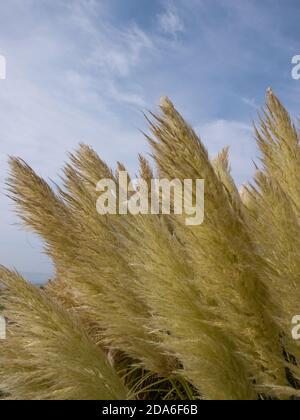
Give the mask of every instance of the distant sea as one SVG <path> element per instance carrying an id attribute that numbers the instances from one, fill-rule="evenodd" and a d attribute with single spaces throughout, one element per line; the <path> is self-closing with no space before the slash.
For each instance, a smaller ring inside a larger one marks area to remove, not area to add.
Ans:
<path id="1" fill-rule="evenodd" d="M 21 273 L 25 278 L 25 279 L 29 281 L 34 284 L 39 285 L 43 285 L 47 283 L 50 278 L 51 280 L 52 274 L 50 273 L 43 273 L 27 272 L 23 272 Z"/>

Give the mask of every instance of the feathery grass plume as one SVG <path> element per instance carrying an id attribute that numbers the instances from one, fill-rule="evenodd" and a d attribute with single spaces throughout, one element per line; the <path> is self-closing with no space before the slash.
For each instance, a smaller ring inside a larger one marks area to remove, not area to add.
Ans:
<path id="1" fill-rule="evenodd" d="M 53 302 L 44 292 L 29 284 L 16 273 L 0 268 L 0 284 L 4 287 L 1 294 L 1 303 L 4 307 L 3 314 L 9 319 L 7 339 L 1 343 L 0 360 L 1 388 L 11 399 L 69 399 L 73 400 L 82 399 L 129 399 L 129 393 L 115 371 L 109 365 L 103 352 L 92 343 L 77 318 L 68 313 L 63 307 Z"/>
<path id="2" fill-rule="evenodd" d="M 183 246 L 170 231 L 164 217 L 150 216 L 139 217 L 135 224 L 138 228 L 134 245 L 129 256 L 138 273 L 140 293 L 147 301 L 153 312 L 153 329 L 161 335 L 162 346 L 166 351 L 177 356 L 181 364 L 178 374 L 193 384 L 201 398 L 224 400 L 244 400 L 256 398 L 256 392 L 243 363 L 226 335 L 214 324 L 214 315 L 205 299 L 193 285 L 194 274 Z M 143 246 L 146 237 L 147 246 Z"/>
<path id="3" fill-rule="evenodd" d="M 16 210 L 21 219 L 26 227 L 30 227 L 46 240 L 46 250 L 50 257 L 54 259 L 64 258 L 72 253 L 72 250 L 76 248 L 76 239 L 72 234 L 72 217 L 71 213 L 65 205 L 42 178 L 38 177 L 34 172 L 22 159 L 14 158 L 10 158 L 9 162 L 11 171 L 10 176 L 7 183 L 10 196 L 16 203 Z"/>
<path id="4" fill-rule="evenodd" d="M 211 302 L 216 318 L 216 323 L 228 336 L 234 342 L 236 349 L 242 356 L 257 384 L 272 383 L 276 385 L 286 385 L 286 380 L 280 341 L 280 331 L 270 312 L 277 311 L 264 278 L 267 273 L 266 264 L 258 254 L 238 209 L 230 198 L 228 193 L 218 178 L 208 158 L 208 153 L 193 130 L 182 118 L 169 100 L 165 98 L 161 103 L 162 116 L 153 115 L 154 121 L 150 123 L 155 140 L 148 137 L 156 161 L 162 173 L 168 178 L 191 179 L 205 179 L 205 223 L 201 226 L 181 230 L 186 239 L 185 244 L 196 272 L 196 281 L 205 298 Z"/>
<path id="5" fill-rule="evenodd" d="M 148 182 L 147 183 L 149 188 L 151 187 L 151 181 L 154 177 L 154 174 L 151 166 L 149 162 L 146 158 L 141 155 L 139 155 L 140 171 L 140 175 L 141 179 L 143 179 Z"/>
<path id="6" fill-rule="evenodd" d="M 89 161 L 94 160 L 94 168 L 101 159 L 93 152 L 85 147 L 80 149 L 76 156 L 70 156 L 74 165 L 68 165 L 65 169 L 65 191 L 62 191 L 62 196 L 71 207 L 75 218 L 80 222 L 80 229 L 77 233 L 77 239 L 81 245 L 80 265 L 76 282 L 82 291 L 88 282 L 94 291 L 85 296 L 86 302 L 94 310 L 94 316 L 104 327 L 102 338 L 108 345 L 125 352 L 142 363 L 146 369 L 162 374 L 171 373 L 176 364 L 174 358 L 164 356 L 163 352 L 159 351 L 157 340 L 148 325 L 151 315 L 147 306 L 137 295 L 135 288 L 135 273 L 129 261 L 124 258 L 121 239 L 126 242 L 130 234 L 129 227 L 130 216 L 125 216 L 120 215 L 101 218 L 97 213 L 95 204 L 97 199 L 96 184 L 101 178 L 108 177 L 117 180 L 111 172 L 100 173 L 102 164 L 98 164 L 98 178 L 89 172 Z M 94 189 L 87 190 L 87 184 L 90 180 L 94 185 Z M 125 167 L 119 164 L 118 170 L 125 170 Z M 81 273 L 85 273 L 84 278 Z"/>
<path id="7" fill-rule="evenodd" d="M 274 178 L 267 177 L 264 173 L 261 172 L 256 175 L 256 188 L 252 187 L 251 192 L 251 206 L 248 210 L 250 215 L 249 221 L 251 225 L 253 236 L 262 255 L 269 263 L 271 270 L 268 277 L 273 298 L 277 303 L 278 310 L 274 315 L 281 327 L 282 342 L 286 352 L 300 360 L 300 350 L 299 343 L 292 339 L 291 331 L 291 320 L 299 311 L 300 289 L 299 279 L 300 271 L 300 264 L 298 256 L 300 247 L 300 226 L 299 221 L 293 207 L 292 203 Z M 287 365 L 290 371 L 292 371 L 296 380 L 300 380 L 300 372 L 298 364 L 297 365 L 292 358 L 287 360 Z"/>
<path id="8" fill-rule="evenodd" d="M 244 183 L 240 188 L 239 192 L 240 198 L 244 206 L 249 207 L 251 204 L 251 194 L 249 193 L 249 189 L 250 187 L 248 183 Z"/>
<path id="9" fill-rule="evenodd" d="M 300 200 L 299 167 L 300 161 L 299 137 L 297 130 L 288 113 L 277 97 L 273 93 L 272 89 L 268 89 L 267 105 L 260 119 L 260 128 L 255 128 L 258 145 L 262 154 L 262 161 L 265 173 L 274 178 L 294 203 L 295 208 L 299 218 Z"/>
<path id="10" fill-rule="evenodd" d="M 89 161 L 94 160 L 97 167 L 97 161 L 101 161 L 97 154 L 87 147 L 81 147 L 76 159 L 71 157 L 74 164 L 74 168 L 69 167 L 65 173 L 66 177 L 65 185 L 68 191 L 64 198 L 68 198 L 73 194 L 74 198 L 73 203 L 77 202 L 76 213 L 80 218 L 82 224 L 80 233 L 84 239 L 89 236 L 89 242 L 86 248 L 87 252 L 86 256 L 81 255 L 86 264 L 91 254 L 91 245 L 96 253 L 94 260 L 88 264 L 89 268 L 97 263 L 97 268 L 94 274 L 95 278 L 102 274 L 103 289 L 101 299 L 97 304 L 96 310 L 105 319 L 106 331 L 104 336 L 105 340 L 109 345 L 124 351 L 144 365 L 146 369 L 162 374 L 169 375 L 177 367 L 177 362 L 174 357 L 164 355 L 164 351 L 160 349 L 157 339 L 148 324 L 151 319 L 149 309 L 137 295 L 135 288 L 135 273 L 131 266 L 130 261 L 124 254 L 123 241 L 127 242 L 130 235 L 131 228 L 129 215 L 125 217 L 120 216 L 102 219 L 100 227 L 100 219 L 95 210 L 95 202 L 97 198 L 95 186 L 99 179 L 107 177 L 117 181 L 120 171 L 126 171 L 125 166 L 119 163 L 117 174 L 113 177 L 112 172 L 100 173 L 101 164 L 98 164 L 98 179 L 89 173 Z M 83 195 L 75 191 L 79 184 L 84 189 L 88 175 L 94 184 L 94 188 L 91 192 L 91 206 L 84 206 L 88 191 Z M 77 181 L 72 184 L 72 177 L 74 180 L 77 174 Z M 97 231 L 90 231 L 92 225 Z M 112 320 L 111 316 L 112 311 L 115 315 Z M 87 153 L 89 158 L 86 163 Z"/>
<path id="11" fill-rule="evenodd" d="M 145 368 L 159 373 L 173 370 L 171 358 L 166 358 L 158 350 L 153 334 L 149 334 L 147 326 L 149 315 L 145 306 L 137 297 L 133 287 L 134 274 L 128 263 L 123 257 L 116 238 L 119 234 L 111 221 L 107 218 L 101 218 L 96 211 L 96 184 L 102 177 L 112 177 L 112 173 L 91 149 L 82 145 L 77 155 L 71 155 L 72 164 L 65 167 L 65 183 L 67 192 L 60 190 L 64 202 L 56 196 L 46 182 L 39 178 L 28 165 L 17 159 L 11 159 L 11 176 L 8 182 L 10 192 L 25 223 L 42 236 L 46 243 L 47 250 L 55 265 L 57 275 L 56 288 L 52 284 L 51 289 L 52 297 L 57 289 L 56 297 L 61 301 L 68 300 L 76 304 L 75 308 L 94 337 L 95 341 L 126 352 L 144 364 Z M 69 294 L 65 286 L 67 282 L 70 289 Z M 48 224 L 43 223 L 46 217 Z"/>
<path id="12" fill-rule="evenodd" d="M 229 147 L 225 147 L 212 161 L 212 165 L 219 179 L 231 195 L 233 199 L 235 199 L 238 203 L 241 200 L 237 186 L 236 186 L 231 174 L 231 169 L 229 161 Z"/>
<path id="13" fill-rule="evenodd" d="M 256 186 L 249 189 L 249 200 L 247 206 L 251 217 L 250 222 L 254 238 L 264 258 L 268 260 L 274 272 L 269 277 L 269 281 L 272 286 L 272 292 L 283 314 L 281 319 L 282 337 L 287 354 L 293 356 L 287 360 L 288 366 L 299 386 L 300 376 L 299 364 L 300 356 L 299 342 L 293 340 L 290 333 L 292 317 L 299 313 L 300 287 L 299 243 L 300 225 L 299 213 L 300 193 L 298 177 L 300 158 L 298 133 L 288 113 L 273 92 L 268 90 L 267 107 L 260 121 L 261 125 L 260 129 L 256 129 L 257 141 L 262 153 L 263 170 L 257 173 L 255 178 Z"/>
<path id="14" fill-rule="evenodd" d="M 216 174 L 226 190 L 229 195 L 229 199 L 231 199 L 233 203 L 234 208 L 241 213 L 239 217 L 242 217 L 242 205 L 243 203 L 242 198 L 231 174 L 231 169 L 229 161 L 229 147 L 225 147 L 211 162 Z"/>
<path id="15" fill-rule="evenodd" d="M 79 251 L 76 234 L 76 229 L 74 231 L 75 221 L 70 210 L 43 179 L 36 175 L 34 171 L 21 159 L 15 158 L 11 158 L 9 162 L 11 171 L 8 180 L 8 189 L 10 196 L 16 204 L 16 210 L 26 228 L 30 228 L 40 236 L 44 241 L 46 253 L 50 256 L 54 263 L 55 271 L 56 285 L 60 282 L 65 283 L 67 278 L 70 278 L 74 261 L 76 261 Z M 59 294 L 55 297 L 62 302 L 70 301 L 69 305 L 82 311 L 83 303 L 80 298 L 80 293 L 74 290 L 74 284 L 68 282 L 68 290 L 62 284 L 58 286 Z M 84 322 L 95 323 L 93 316 L 88 320 L 87 313 L 90 310 L 85 307 Z M 55 289 L 51 286 L 53 295 Z M 68 267 L 67 271 L 64 267 Z"/>

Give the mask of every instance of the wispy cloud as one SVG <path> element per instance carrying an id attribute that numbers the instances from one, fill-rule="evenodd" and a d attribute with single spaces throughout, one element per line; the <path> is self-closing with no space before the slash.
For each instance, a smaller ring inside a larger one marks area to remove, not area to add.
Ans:
<path id="1" fill-rule="evenodd" d="M 247 105 L 256 110 L 258 110 L 260 107 L 254 98 L 250 98 L 244 97 L 243 96 L 242 101 L 245 105 Z"/>
<path id="2" fill-rule="evenodd" d="M 165 33 L 173 36 L 174 37 L 183 32 L 184 32 L 185 28 L 184 22 L 182 18 L 181 18 L 177 9 L 172 5 L 168 5 L 164 11 L 163 13 L 158 14 L 158 17 L 157 17 L 160 30 Z"/>
<path id="3" fill-rule="evenodd" d="M 154 48 L 151 39 L 135 24 L 133 24 L 122 30 L 118 30 L 109 26 L 103 26 L 101 30 L 97 32 L 97 38 L 87 57 L 87 65 L 100 68 L 106 75 L 124 77 L 128 77 L 133 69 L 141 63 L 142 57 L 149 53 L 149 50 Z"/>

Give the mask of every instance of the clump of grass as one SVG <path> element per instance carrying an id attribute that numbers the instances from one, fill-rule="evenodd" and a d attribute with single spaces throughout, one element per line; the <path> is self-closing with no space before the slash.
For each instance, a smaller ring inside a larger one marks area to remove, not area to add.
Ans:
<path id="1" fill-rule="evenodd" d="M 285 399 L 298 396 L 300 349 L 290 332 L 292 317 L 297 314 L 300 300 L 299 223 L 300 190 L 298 180 L 300 157 L 298 132 L 284 107 L 270 89 L 256 134 L 263 162 L 253 182 L 239 192 L 230 173 L 229 151 L 226 147 L 212 161 L 200 139 L 167 98 L 162 99 L 160 114 L 149 114 L 150 134 L 146 136 L 152 148 L 154 167 L 143 157 L 139 156 L 140 174 L 149 184 L 152 177 L 205 180 L 205 222 L 200 226 L 185 226 L 182 216 L 142 215 L 99 216 L 96 210 L 96 184 L 102 178 L 118 179 L 118 171 L 126 169 L 120 162 L 114 172 L 89 146 L 81 145 L 64 169 L 63 186 L 53 191 L 22 159 L 10 158 L 11 172 L 8 182 L 10 195 L 25 226 L 32 229 L 43 238 L 46 250 L 55 265 L 55 277 L 44 290 L 38 290 L 15 273 L 2 268 L 0 273 L 2 313 L 8 318 L 8 339 L 1 344 L 0 359 L 1 388 L 8 399 L 205 399 L 228 400 Z"/>
<path id="2" fill-rule="evenodd" d="M 1 297 L 4 307 L 4 315 L 11 321 L 8 330 L 8 339 L 1 344 L 1 388 L 9 395 L 17 399 L 101 399 L 126 399 L 131 395 L 114 370 L 109 364 L 105 354 L 90 339 L 78 318 L 65 310 L 62 306 L 53 301 L 42 291 L 26 282 L 16 273 L 1 268 L 1 281 L 4 287 Z"/>

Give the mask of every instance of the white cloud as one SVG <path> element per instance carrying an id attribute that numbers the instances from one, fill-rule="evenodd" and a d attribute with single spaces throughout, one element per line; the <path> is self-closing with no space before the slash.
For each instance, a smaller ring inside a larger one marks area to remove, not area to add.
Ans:
<path id="1" fill-rule="evenodd" d="M 256 110 L 258 110 L 260 107 L 257 103 L 255 99 L 253 98 L 251 98 L 243 97 L 242 100 L 243 103 L 247 105 Z"/>
<path id="2" fill-rule="evenodd" d="M 142 94 L 140 94 L 136 92 L 125 92 L 119 87 L 117 88 L 115 84 L 112 83 L 109 88 L 111 96 L 113 99 L 121 103 L 126 103 L 130 105 L 132 105 L 139 108 L 145 108 L 147 104 Z"/>
<path id="3" fill-rule="evenodd" d="M 128 77 L 133 69 L 141 63 L 146 54 L 149 54 L 149 50 L 155 49 L 151 40 L 135 23 L 124 30 L 119 30 L 106 25 L 97 33 L 97 39 L 90 51 L 87 58 L 87 64 L 90 66 L 99 67 L 107 76 L 114 77 Z"/>
<path id="4" fill-rule="evenodd" d="M 169 6 L 163 13 L 158 15 L 158 21 L 160 29 L 164 32 L 173 36 L 175 36 L 180 33 L 184 32 L 185 27 L 183 21 L 176 10 L 172 7 Z"/>

